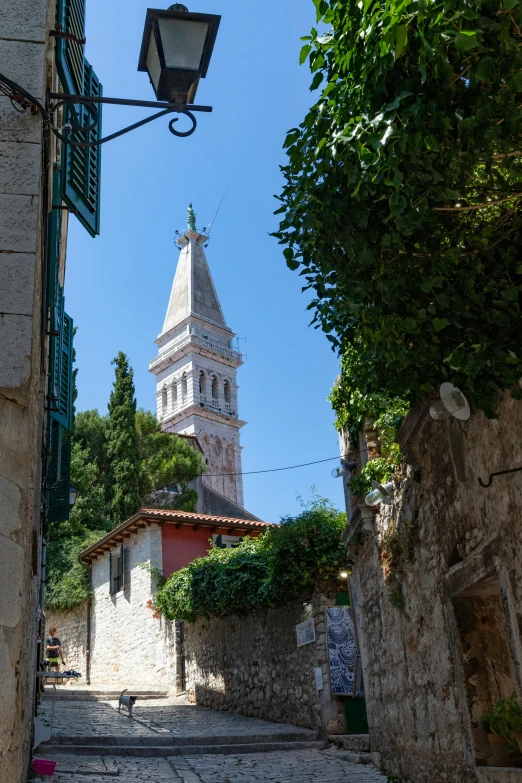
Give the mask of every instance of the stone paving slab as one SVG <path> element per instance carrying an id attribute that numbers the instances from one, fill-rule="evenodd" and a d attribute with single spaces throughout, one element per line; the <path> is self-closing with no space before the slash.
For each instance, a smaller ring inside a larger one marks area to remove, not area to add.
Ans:
<path id="1" fill-rule="evenodd" d="M 211 754 L 199 756 L 162 758 L 99 758 L 61 755 L 56 757 L 59 763 L 53 779 L 56 783 L 113 783 L 116 779 L 123 783 L 385 783 L 387 778 L 373 767 L 354 764 L 331 752 L 326 753 L 314 750 L 271 753 L 221 755 Z M 47 783 L 48 778 L 37 779 L 39 783 Z"/>
<path id="2" fill-rule="evenodd" d="M 126 712 L 117 713 L 117 701 L 100 702 L 68 701 L 57 701 L 54 706 L 54 718 L 53 739 L 64 737 L 72 738 L 93 737 L 143 738 L 156 736 L 186 738 L 186 744 L 191 744 L 201 738 L 208 740 L 207 744 L 229 740 L 240 741 L 241 737 L 255 737 L 262 741 L 269 737 L 273 739 L 305 739 L 314 737 L 315 733 L 307 729 L 279 723 L 274 723 L 229 712 L 221 712 L 193 705 L 185 701 L 161 700 L 150 701 L 137 699 L 131 719 Z M 51 703 L 45 700 L 40 707 L 39 716 L 45 721 L 50 721 Z"/>

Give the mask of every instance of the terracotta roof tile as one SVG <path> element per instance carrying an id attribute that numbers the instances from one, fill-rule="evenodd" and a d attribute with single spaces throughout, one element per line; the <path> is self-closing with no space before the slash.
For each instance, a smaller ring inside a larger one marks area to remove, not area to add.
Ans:
<path id="1" fill-rule="evenodd" d="M 239 518 L 210 515 L 175 510 L 161 509 L 152 509 L 142 508 L 139 512 L 143 515 L 153 514 L 172 519 L 179 520 L 185 519 L 188 521 L 204 521 L 227 524 L 229 523 L 238 524 L 242 526 L 263 527 L 270 527 L 274 524 L 260 521 L 256 521 Z"/>
<path id="2" fill-rule="evenodd" d="M 199 524 L 210 527 L 234 527 L 246 529 L 259 530 L 275 525 L 271 523 L 236 518 L 202 514 L 182 511 L 152 508 L 141 508 L 133 517 L 119 525 L 80 554 L 79 559 L 83 561 L 94 559 L 106 549 L 110 549 L 115 540 L 118 541 L 131 534 L 130 528 L 134 532 L 134 528 L 152 522 Z"/>

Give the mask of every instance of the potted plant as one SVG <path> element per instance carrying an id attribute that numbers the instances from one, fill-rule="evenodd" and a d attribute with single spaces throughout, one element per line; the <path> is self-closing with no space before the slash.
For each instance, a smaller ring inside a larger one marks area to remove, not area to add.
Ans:
<path id="1" fill-rule="evenodd" d="M 488 739 L 491 749 L 495 766 L 513 766 L 512 755 L 522 752 L 522 712 L 518 703 L 516 692 L 513 692 L 509 698 L 497 700 L 490 711 L 483 716 L 483 722 L 488 733 Z"/>

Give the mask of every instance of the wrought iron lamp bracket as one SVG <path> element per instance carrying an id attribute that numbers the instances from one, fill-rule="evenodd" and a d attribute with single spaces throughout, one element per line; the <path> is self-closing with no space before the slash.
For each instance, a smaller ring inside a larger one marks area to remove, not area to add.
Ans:
<path id="1" fill-rule="evenodd" d="M 90 148 L 99 146 L 163 116 L 174 113 L 187 116 L 192 124 L 188 130 L 182 131 L 175 128 L 178 116 L 169 121 L 169 129 L 172 134 L 179 137 L 188 137 L 196 130 L 197 122 L 194 112 L 212 112 L 212 107 L 188 104 L 86 96 L 47 92 L 45 106 L 18 84 L 0 74 L 0 93 L 8 97 L 13 105 L 17 104 L 22 112 L 30 109 L 33 114 L 40 114 L 43 122 L 63 143 L 82 148 Z M 99 107 L 104 104 L 162 109 L 156 113 L 105 137 L 94 141 L 77 141 L 70 138 L 73 131 L 77 134 L 87 134 L 97 126 Z M 66 104 L 88 107 L 92 118 L 92 123 L 86 127 L 75 121 L 78 111 L 64 127 L 57 127 L 55 123 L 56 113 Z"/>
<path id="2" fill-rule="evenodd" d="M 518 467 L 516 468 L 508 469 L 495 472 L 491 473 L 487 482 L 485 482 L 480 478 L 478 478 L 478 482 L 482 488 L 488 488 L 492 485 L 493 479 L 497 476 L 509 474 L 522 471 L 522 467 Z"/>

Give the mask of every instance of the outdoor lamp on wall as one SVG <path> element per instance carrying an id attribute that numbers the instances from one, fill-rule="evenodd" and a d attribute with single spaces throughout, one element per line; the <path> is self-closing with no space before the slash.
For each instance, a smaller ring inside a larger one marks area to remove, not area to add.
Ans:
<path id="1" fill-rule="evenodd" d="M 72 510 L 73 505 L 74 506 L 78 496 L 78 492 L 71 484 L 69 491 L 69 505 Z"/>
<path id="2" fill-rule="evenodd" d="M 138 71 L 147 71 L 158 100 L 183 104 L 192 103 L 196 95 L 199 79 L 206 76 L 220 21 L 220 16 L 208 14 L 192 13 L 183 4 L 174 4 L 167 10 L 147 9 L 143 38 L 138 67 Z"/>
<path id="3" fill-rule="evenodd" d="M 433 404 L 430 408 L 430 416 L 436 420 L 444 420 L 452 416 L 457 419 L 463 421 L 469 419 L 471 414 L 469 404 L 465 397 L 459 389 L 449 382 L 441 383 L 440 390 L 440 399 Z"/>
<path id="4" fill-rule="evenodd" d="M 180 137 L 190 136 L 198 125 L 193 112 L 211 112 L 213 107 L 193 104 L 200 78 L 206 77 L 221 17 L 218 15 L 191 13 L 184 4 L 174 4 L 167 10 L 147 9 L 138 70 L 148 72 L 156 97 L 156 102 L 130 99 L 102 97 L 100 84 L 96 91 L 88 94 L 74 94 L 66 91 L 54 93 L 47 91 L 45 106 L 20 85 L 0 73 L 0 94 L 15 102 L 25 110 L 29 108 L 40 115 L 44 124 L 64 143 L 73 147 L 88 148 L 96 147 L 163 116 L 170 114 L 183 115 L 190 119 L 192 126 L 186 130 L 178 130 L 175 124 L 178 120 L 177 116 L 169 121 L 169 131 Z M 103 104 L 157 108 L 158 112 L 103 138 L 92 138 L 93 133 L 101 136 L 101 108 Z M 50 31 L 51 35 L 83 45 L 86 41 L 78 39 L 70 32 L 58 29 Z M 62 126 L 60 118 L 62 111 L 68 105 L 70 117 Z M 82 107 L 87 107 L 87 119 L 78 120 L 86 111 Z"/>
<path id="5" fill-rule="evenodd" d="M 351 473 L 355 470 L 356 466 L 356 461 L 351 461 L 347 462 L 341 458 L 341 466 L 334 468 L 331 472 L 331 476 L 334 478 L 338 478 L 342 477 L 345 471 L 347 471 Z"/>
<path id="6" fill-rule="evenodd" d="M 391 504 L 391 496 L 394 491 L 394 482 L 389 482 L 383 485 L 373 479 L 371 483 L 373 489 L 365 496 L 365 503 L 369 506 L 376 506 L 382 503 L 389 505 Z"/>

